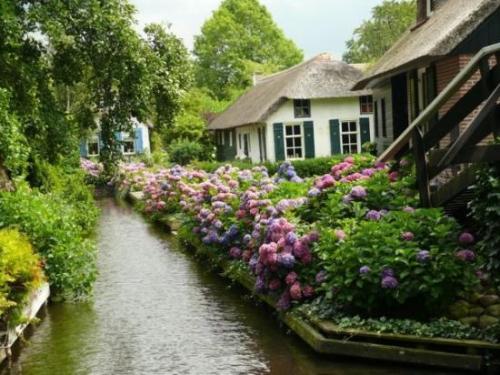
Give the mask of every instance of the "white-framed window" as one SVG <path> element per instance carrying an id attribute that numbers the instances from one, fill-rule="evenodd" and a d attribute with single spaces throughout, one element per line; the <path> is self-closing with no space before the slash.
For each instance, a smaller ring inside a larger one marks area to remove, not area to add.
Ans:
<path id="1" fill-rule="evenodd" d="M 99 141 L 98 137 L 94 137 L 88 141 L 87 140 L 87 144 L 88 156 L 98 156 L 100 152 L 100 148 Z"/>
<path id="2" fill-rule="evenodd" d="M 295 118 L 307 118 L 311 117 L 311 101 L 308 99 L 295 99 L 293 100 L 294 110 L 294 114 Z"/>
<path id="3" fill-rule="evenodd" d="M 304 148 L 303 129 L 302 124 L 286 124 L 285 127 L 285 154 L 287 160 L 292 159 L 302 159 L 304 156 Z"/>
<path id="4" fill-rule="evenodd" d="M 123 154 L 128 155 L 136 154 L 135 153 L 135 143 L 133 138 L 129 137 L 126 137 L 122 142 L 123 148 Z"/>
<path id="5" fill-rule="evenodd" d="M 354 154 L 359 153 L 360 147 L 360 141 L 358 125 L 358 121 L 341 121 L 341 132 L 342 150 L 343 154 Z"/>

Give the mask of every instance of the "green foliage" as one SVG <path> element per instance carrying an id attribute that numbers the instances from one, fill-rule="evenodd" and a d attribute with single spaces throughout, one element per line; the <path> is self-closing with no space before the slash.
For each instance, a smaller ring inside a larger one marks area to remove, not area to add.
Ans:
<path id="1" fill-rule="evenodd" d="M 8 321 L 10 322 L 17 309 L 29 292 L 41 282 L 42 276 L 40 261 L 39 257 L 35 254 L 27 238 L 18 231 L 14 229 L 2 229 L 0 232 L 0 320 Z"/>
<path id="2" fill-rule="evenodd" d="M 303 55 L 291 40 L 286 38 L 281 29 L 276 25 L 267 9 L 257 0 L 224 0 L 208 21 L 203 26 L 200 34 L 195 39 L 194 53 L 197 59 L 197 68 L 196 77 L 199 86 L 208 88 L 219 98 L 228 98 L 227 88 L 243 89 L 251 85 L 253 73 L 275 72 L 294 65 L 302 61 Z"/>
<path id="3" fill-rule="evenodd" d="M 150 24 L 145 27 L 146 41 L 151 50 L 151 56 L 148 63 L 149 67 L 153 74 L 152 79 L 152 102 L 151 107 L 154 108 L 155 127 L 151 129 L 151 133 L 159 132 L 167 140 L 175 119 L 181 108 L 182 103 L 182 95 L 191 85 L 193 78 L 193 72 L 187 48 L 183 45 L 182 40 L 167 30 L 162 25 L 156 24 Z"/>
<path id="4" fill-rule="evenodd" d="M 422 318 L 439 314 L 452 302 L 458 291 L 466 290 L 476 284 L 477 279 L 470 265 L 456 258 L 455 254 L 458 244 L 451 243 L 449 238 L 458 238 L 457 224 L 451 219 L 447 218 L 440 210 L 430 209 L 408 213 L 401 211 L 393 211 L 379 221 L 357 220 L 347 220 L 339 222 L 347 236 L 345 241 L 339 241 L 335 235 L 334 230 L 328 229 L 323 232 L 322 240 L 317 253 L 324 260 L 325 268 L 331 276 L 328 282 L 328 288 L 335 289 L 332 299 L 338 304 L 368 315 L 390 314 L 394 316 L 415 316 Z M 381 287 L 382 275 L 385 269 L 393 269 L 400 286 L 394 289 L 385 289 Z M 421 262 L 417 256 L 421 250 L 429 250 L 430 260 Z M 406 232 L 412 232 L 415 237 L 410 241 L 402 240 L 402 234 Z M 360 271 L 362 267 L 369 267 L 370 272 L 363 275 Z M 418 303 L 419 309 L 413 308 Z"/>
<path id="5" fill-rule="evenodd" d="M 363 22 L 363 24 L 355 30 L 353 38 L 347 41 L 347 51 L 342 58 L 349 63 L 365 63 L 374 62 L 380 58 L 402 35 L 416 20 L 416 4 L 415 0 L 384 0 L 382 4 L 374 7 L 372 13 L 372 19 Z"/>
<path id="6" fill-rule="evenodd" d="M 90 292 L 96 274 L 95 259 L 95 249 L 92 242 L 86 238 L 96 218 L 96 213 L 94 205 L 78 204 L 63 197 L 64 192 L 44 194 L 29 188 L 24 184 L 20 184 L 15 192 L 6 192 L 0 193 L 0 227 L 18 226 L 23 232 L 28 234 L 33 244 L 44 260 L 46 272 L 54 294 L 63 297 L 80 297 Z M 74 181 L 70 187 L 68 179 L 64 190 L 67 194 L 73 189 L 83 189 L 77 185 L 86 186 L 80 181 Z M 84 194 L 74 192 L 72 198 L 76 200 Z"/>
<path id="7" fill-rule="evenodd" d="M 369 318 L 364 318 L 356 315 L 352 316 L 347 316 L 329 308 L 329 305 L 324 304 L 318 299 L 309 304 L 301 306 L 299 310 L 306 315 L 318 317 L 331 320 L 342 329 L 349 330 L 356 330 L 369 331 L 384 334 L 412 335 L 421 337 L 444 338 L 462 340 L 482 340 L 497 343 L 499 342 L 498 330 L 498 326 L 483 330 L 473 327 L 465 325 L 457 321 L 443 318 L 426 322 L 404 319 L 391 319 L 383 317 L 377 319 Z"/>
<path id="8" fill-rule="evenodd" d="M 169 133 L 172 138 L 184 138 L 192 140 L 200 140 L 206 136 L 206 128 L 208 116 L 212 114 L 224 111 L 230 103 L 230 100 L 218 100 L 212 97 L 210 93 L 206 89 L 198 88 L 193 88 L 184 95 L 182 99 L 182 108 L 175 121 L 175 125 Z"/>
<path id="9" fill-rule="evenodd" d="M 201 144 L 197 142 L 190 141 L 185 139 L 180 139 L 171 143 L 169 147 L 169 152 L 170 158 L 173 163 L 177 163 L 183 165 L 188 164 L 194 160 L 199 160 L 203 159 L 204 154 L 204 150 Z"/>
<path id="10" fill-rule="evenodd" d="M 476 223 L 477 234 L 480 236 L 481 240 L 477 245 L 478 251 L 482 254 L 486 261 L 486 268 L 493 278 L 500 282 L 500 181 L 500 166 L 494 166 L 485 167 L 478 172 L 476 186 L 474 193 L 475 197 L 470 204 L 470 214 L 472 218 Z"/>
<path id="11" fill-rule="evenodd" d="M 332 165 L 338 163 L 344 159 L 347 155 L 334 155 L 334 156 L 314 158 L 314 159 L 295 160 L 291 162 L 299 176 L 303 178 L 314 177 L 330 173 Z M 205 161 L 199 161 L 192 163 L 193 167 L 209 172 L 213 172 L 220 167 L 228 164 L 241 169 L 250 169 L 254 166 L 260 165 L 264 166 L 268 169 L 269 175 L 275 175 L 282 162 L 265 162 L 261 164 L 252 164 L 252 162 L 248 160 L 235 160 L 227 162 Z M 372 164 L 374 160 L 373 156 L 366 154 L 357 154 L 352 157 L 359 163 L 361 162 L 368 167 Z"/>
<path id="12" fill-rule="evenodd" d="M 11 173 L 12 176 L 19 176 L 26 173 L 28 165 L 29 147 L 26 139 L 22 132 L 21 126 L 16 116 L 10 113 L 9 112 L 9 94 L 4 90 L 0 88 L 0 163 L 4 165 Z"/>

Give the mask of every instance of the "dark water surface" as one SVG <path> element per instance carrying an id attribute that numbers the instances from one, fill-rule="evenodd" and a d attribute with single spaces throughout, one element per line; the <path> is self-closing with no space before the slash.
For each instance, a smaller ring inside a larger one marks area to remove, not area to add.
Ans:
<path id="1" fill-rule="evenodd" d="M 11 369 L 4 369 L 3 374 L 50 375 L 95 374 L 283 374 L 335 374 L 340 375 L 363 374 L 448 374 L 440 371 L 395 367 L 375 362 L 369 363 L 354 359 L 339 359 L 333 362 L 317 355 L 298 339 L 287 332 L 264 306 L 257 306 L 238 288 L 228 289 L 227 282 L 200 261 L 178 250 L 173 240 L 146 222 L 129 208 L 107 199 L 99 202 L 103 210 L 99 233 L 99 267 L 100 273 L 92 300 L 84 304 L 50 304 L 44 318 L 12 363 Z"/>

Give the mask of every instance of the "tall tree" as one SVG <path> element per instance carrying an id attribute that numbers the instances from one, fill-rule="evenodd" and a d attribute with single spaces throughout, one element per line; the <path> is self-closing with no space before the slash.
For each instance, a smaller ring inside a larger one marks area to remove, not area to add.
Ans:
<path id="1" fill-rule="evenodd" d="M 158 133 L 165 141 L 169 138 L 176 116 L 180 112 L 182 101 L 182 97 L 192 84 L 193 78 L 193 73 L 192 64 L 189 57 L 189 53 L 182 40 L 159 24 L 150 24 L 145 27 L 146 41 L 151 51 L 148 65 L 152 73 L 152 87 L 151 104 L 154 120 L 154 127 L 153 131 Z"/>
<path id="2" fill-rule="evenodd" d="M 83 85 L 83 94 L 87 100 L 78 102 L 82 107 L 73 109 L 79 118 L 85 119 L 91 123 L 98 119 L 103 143 L 100 154 L 107 173 L 111 174 L 121 156 L 120 142 L 116 138 L 116 132 L 131 131 L 131 120 L 134 116 L 143 121 L 148 113 L 147 98 L 151 88 L 151 73 L 148 67 L 148 59 L 150 52 L 133 27 L 135 8 L 125 0 L 109 0 L 61 1 L 51 0 L 39 5 L 39 16 L 43 20 L 42 28 L 55 50 L 53 61 L 55 71 L 67 73 L 55 75 L 61 83 L 70 86 Z"/>
<path id="3" fill-rule="evenodd" d="M 416 20 L 416 0 L 384 0 L 382 4 L 374 7 L 372 11 L 372 19 L 363 22 L 361 26 L 356 29 L 352 38 L 346 42 L 347 51 L 342 58 L 349 63 L 367 63 L 374 62 L 382 56 L 401 36 Z"/>
<path id="4" fill-rule="evenodd" d="M 252 75 L 257 69 L 274 72 L 294 65 L 302 61 L 303 53 L 290 39 L 286 38 L 282 30 L 277 26 L 268 10 L 257 0 L 224 0 L 212 16 L 203 26 L 200 34 L 195 39 L 194 53 L 196 57 L 196 77 L 199 86 L 206 87 L 218 97 L 223 98 L 227 97 L 230 89 L 242 89 L 248 87 L 252 81 Z"/>

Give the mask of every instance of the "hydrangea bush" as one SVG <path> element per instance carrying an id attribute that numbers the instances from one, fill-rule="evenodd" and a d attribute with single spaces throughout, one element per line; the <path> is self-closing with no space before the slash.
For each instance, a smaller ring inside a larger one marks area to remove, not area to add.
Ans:
<path id="1" fill-rule="evenodd" d="M 191 238 L 196 238 L 213 254 L 239 265 L 255 276 L 255 292 L 274 296 L 278 307 L 284 310 L 301 303 L 314 300 L 335 306 L 341 311 L 372 315 L 388 314 L 410 316 L 417 307 L 426 317 L 440 312 L 457 294 L 474 286 L 477 281 L 474 241 L 459 232 L 458 224 L 438 210 L 417 209 L 417 196 L 409 162 L 393 166 L 374 164 L 374 157 L 364 155 L 346 158 L 332 167 L 330 173 L 314 178 L 302 179 L 290 163 L 284 163 L 272 177 L 264 166 L 241 170 L 230 165 L 221 166 L 212 173 L 177 166 L 167 169 L 148 169 L 142 164 L 125 164 L 120 167 L 120 175 L 114 182 L 119 188 L 144 192 L 143 211 L 157 220 L 166 215 L 182 212 L 184 218 L 183 233 L 189 228 Z"/>

